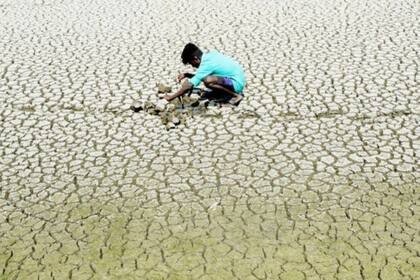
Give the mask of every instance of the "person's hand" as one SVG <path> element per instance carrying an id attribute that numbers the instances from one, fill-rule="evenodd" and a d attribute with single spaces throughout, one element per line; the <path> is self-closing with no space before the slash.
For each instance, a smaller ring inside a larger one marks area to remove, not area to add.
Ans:
<path id="1" fill-rule="evenodd" d="M 184 73 L 181 73 L 177 76 L 176 81 L 178 83 L 180 83 L 185 77 Z"/>
<path id="2" fill-rule="evenodd" d="M 170 101 L 172 100 L 172 96 L 168 95 L 164 95 L 166 96 L 163 96 L 163 100 L 164 99 L 169 102 Z"/>

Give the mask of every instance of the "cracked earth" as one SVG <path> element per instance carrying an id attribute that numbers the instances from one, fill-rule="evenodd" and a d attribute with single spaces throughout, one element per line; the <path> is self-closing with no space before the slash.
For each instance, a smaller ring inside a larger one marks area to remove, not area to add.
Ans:
<path id="1" fill-rule="evenodd" d="M 420 279 L 420 170 L 419 2 L 415 0 L 271 1 L 267 0 L 163 1 L 0 0 L 0 279 L 414 279 Z M 179 61 L 183 46 L 190 40 L 206 50 L 216 49 L 234 58 L 244 66 L 248 81 L 244 99 L 237 108 L 222 107 L 194 115 L 175 129 L 167 130 L 159 117 L 129 109 L 136 102 L 155 102 L 157 82 L 176 87 L 174 81 L 178 70 L 189 70 Z"/>

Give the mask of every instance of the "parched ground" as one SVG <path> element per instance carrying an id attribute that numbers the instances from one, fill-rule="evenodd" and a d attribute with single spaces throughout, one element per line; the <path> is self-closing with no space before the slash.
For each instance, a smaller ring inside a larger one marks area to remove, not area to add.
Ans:
<path id="1" fill-rule="evenodd" d="M 419 1 L 357 0 L 282 1 L 254 0 L 166 0 L 90 0 L 0 0 L 0 279 L 368 279 L 420 279 L 420 168 Z M 156 82 L 172 84 L 177 72 L 185 69 L 180 62 L 180 54 L 185 43 L 191 41 L 206 50 L 217 49 L 235 58 L 244 66 L 248 79 L 244 101 L 236 108 L 220 108 L 217 114 L 197 114 L 176 129 L 166 130 L 158 117 L 128 110 L 134 101 L 155 99 Z"/>

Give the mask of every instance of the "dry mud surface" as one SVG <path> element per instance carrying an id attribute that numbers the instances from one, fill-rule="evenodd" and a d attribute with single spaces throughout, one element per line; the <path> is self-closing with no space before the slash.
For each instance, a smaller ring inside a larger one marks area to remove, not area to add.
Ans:
<path id="1" fill-rule="evenodd" d="M 419 92 L 419 2 L 414 0 L 400 1 L 323 1 L 266 1 L 262 0 L 162 1 L 0 0 L 0 279 L 420 279 L 419 168 L 420 139 Z M 245 98 L 238 108 L 218 108 L 193 116 L 175 129 L 167 130 L 158 117 L 129 109 L 133 102 L 153 101 L 157 82 L 173 85 L 178 69 L 183 70 L 179 57 L 184 44 L 194 41 L 205 50 L 217 49 L 235 58 L 244 66 L 248 79 Z"/>

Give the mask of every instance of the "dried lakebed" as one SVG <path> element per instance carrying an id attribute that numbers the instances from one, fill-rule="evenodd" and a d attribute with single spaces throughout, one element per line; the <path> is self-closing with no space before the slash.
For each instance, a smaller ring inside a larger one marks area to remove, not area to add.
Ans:
<path id="1" fill-rule="evenodd" d="M 419 157 L 420 149 L 418 2 L 376 0 L 372 1 L 212 1 L 212 6 L 199 1 L 89 1 L 74 0 L 16 1 L 0 0 L 0 188 L 0 279 L 365 279 L 420 279 Z M 154 82 L 171 85 L 178 69 L 183 70 L 179 56 L 184 44 L 192 40 L 205 50 L 217 49 L 235 58 L 244 66 L 248 82 L 243 100 L 238 107 L 199 106 L 192 107 L 175 104 L 172 112 L 186 113 L 185 120 L 169 131 L 160 115 L 129 109 L 134 103 L 157 104 L 156 91 L 168 92 Z"/>

